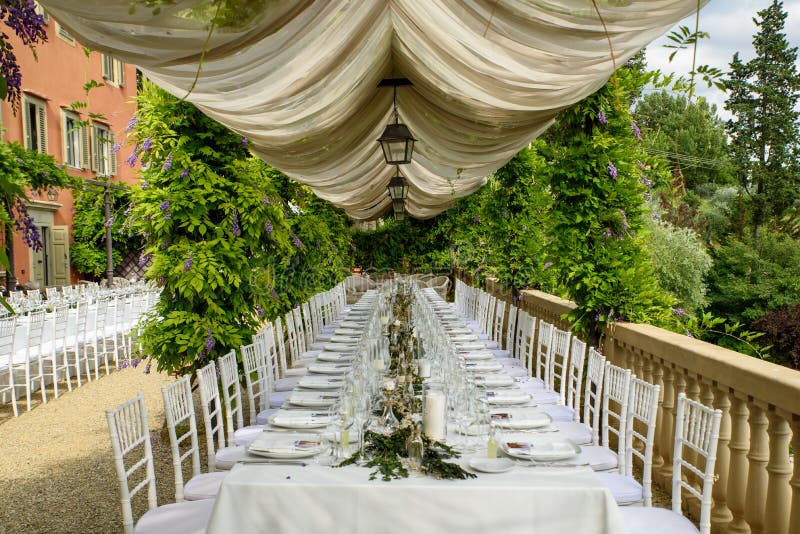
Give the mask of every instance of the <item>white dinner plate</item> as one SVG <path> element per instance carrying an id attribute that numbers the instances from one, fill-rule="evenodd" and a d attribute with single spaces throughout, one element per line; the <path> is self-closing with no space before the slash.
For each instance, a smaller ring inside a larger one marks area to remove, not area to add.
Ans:
<path id="1" fill-rule="evenodd" d="M 465 363 L 465 369 L 469 372 L 491 372 L 500 371 L 504 369 L 503 365 L 497 361 L 491 360 L 484 360 L 482 361 L 469 361 Z"/>
<path id="2" fill-rule="evenodd" d="M 531 401 L 531 395 L 519 390 L 488 390 L 484 393 L 487 396 L 480 398 L 485 402 L 491 405 L 501 405 L 505 406 L 525 404 Z"/>
<path id="3" fill-rule="evenodd" d="M 287 402 L 293 405 L 309 407 L 326 407 L 333 404 L 338 400 L 339 396 L 337 393 L 330 393 L 314 391 L 293 391 L 287 398 Z"/>
<path id="4" fill-rule="evenodd" d="M 456 343 L 456 347 L 459 352 L 483 350 L 487 349 L 485 343 L 481 342 L 466 342 L 464 343 Z"/>
<path id="5" fill-rule="evenodd" d="M 477 374 L 473 376 L 474 383 L 480 387 L 490 388 L 497 387 L 509 387 L 515 384 L 514 378 L 505 374 Z"/>
<path id="6" fill-rule="evenodd" d="M 353 344 L 337 343 L 327 343 L 322 346 L 325 351 L 331 352 L 350 353 L 358 351 L 358 345 Z"/>
<path id="7" fill-rule="evenodd" d="M 480 457 L 476 456 L 469 460 L 469 466 L 474 470 L 486 473 L 501 473 L 506 472 L 514 468 L 515 465 L 513 461 L 508 458 L 499 457 L 495 458 Z"/>
<path id="8" fill-rule="evenodd" d="M 535 408 L 526 407 L 520 408 L 508 407 L 510 408 L 495 408 L 491 410 L 490 415 L 492 420 L 497 427 L 510 430 L 525 430 L 546 427 L 552 423 L 552 419 L 550 415 Z"/>
<path id="9" fill-rule="evenodd" d="M 324 450 L 324 446 L 318 434 L 285 434 L 264 432 L 247 446 L 247 450 L 250 454 L 278 459 L 286 459 L 305 458 L 313 456 L 320 453 Z"/>
<path id="10" fill-rule="evenodd" d="M 307 368 L 309 373 L 313 373 L 331 375 L 343 375 L 351 368 L 351 364 L 346 362 L 344 363 L 321 362 L 309 364 Z"/>
<path id="11" fill-rule="evenodd" d="M 455 343 L 470 342 L 476 342 L 480 339 L 477 335 L 473 334 L 455 334 L 450 336 L 451 341 Z"/>
<path id="12" fill-rule="evenodd" d="M 327 390 L 338 389 L 344 385 L 344 380 L 338 377 L 334 377 L 317 375 L 304 375 L 306 376 L 301 376 L 297 386 L 307 389 L 312 389 Z"/>
<path id="13" fill-rule="evenodd" d="M 300 429 L 319 428 L 326 427 L 330 421 L 330 416 L 325 412 L 319 412 L 299 410 L 287 410 L 281 409 L 268 418 L 269 424 L 280 427 Z"/>
<path id="14" fill-rule="evenodd" d="M 336 352 L 329 352 L 321 352 L 317 357 L 318 360 L 324 362 L 351 362 L 354 357 L 352 354 L 344 354 Z"/>
<path id="15" fill-rule="evenodd" d="M 477 350 L 475 351 L 470 351 L 458 352 L 459 356 L 465 360 L 489 360 L 494 358 L 494 354 L 488 350 Z"/>
<path id="16" fill-rule="evenodd" d="M 555 461 L 569 459 L 579 454 L 581 449 L 571 440 L 564 438 L 558 438 L 542 437 L 540 438 L 529 438 L 522 440 L 510 439 L 501 443 L 501 449 L 510 456 L 523 459 L 530 459 L 536 461 Z"/>

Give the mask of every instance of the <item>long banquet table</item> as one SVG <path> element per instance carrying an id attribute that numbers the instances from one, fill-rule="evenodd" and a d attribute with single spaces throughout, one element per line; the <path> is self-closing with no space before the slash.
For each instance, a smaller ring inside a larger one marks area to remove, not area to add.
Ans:
<path id="1" fill-rule="evenodd" d="M 578 456 L 575 467 L 519 466 L 508 472 L 496 474 L 478 473 L 477 478 L 465 480 L 440 480 L 412 473 L 411 477 L 387 482 L 369 479 L 370 469 L 353 465 L 340 468 L 318 465 L 311 459 L 308 463 L 286 462 L 237 464 L 225 479 L 219 492 L 207 533 L 304 533 L 347 534 L 400 533 L 451 534 L 495 532 L 504 534 L 531 533 L 571 533 L 592 534 L 625 532 L 625 527 L 613 497 L 597 475 Z M 468 455 L 460 460 L 462 466 L 467 466 Z M 485 449 L 474 454 L 486 456 Z"/>

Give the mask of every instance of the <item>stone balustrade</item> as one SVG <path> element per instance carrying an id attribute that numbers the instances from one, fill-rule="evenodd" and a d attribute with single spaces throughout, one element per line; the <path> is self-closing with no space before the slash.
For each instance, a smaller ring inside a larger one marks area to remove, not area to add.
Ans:
<path id="1" fill-rule="evenodd" d="M 713 490 L 712 532 L 722 533 L 783 534 L 800 533 L 800 372 L 679 334 L 646 324 L 616 323 L 608 328 L 603 339 L 603 353 L 611 363 L 631 369 L 637 376 L 661 386 L 656 433 L 656 445 L 653 463 L 654 481 L 671 493 L 672 460 L 675 402 L 680 392 L 722 411 L 722 419 L 716 467 L 717 478 Z M 574 303 L 539 291 L 523 291 L 514 303 L 540 319 L 567 329 L 570 325 L 561 318 L 574 307 Z M 508 301 L 512 300 L 489 279 L 486 290 Z M 467 284 L 471 281 L 468 275 L 457 273 Z M 696 513 L 700 506 L 697 502 L 689 511 Z"/>

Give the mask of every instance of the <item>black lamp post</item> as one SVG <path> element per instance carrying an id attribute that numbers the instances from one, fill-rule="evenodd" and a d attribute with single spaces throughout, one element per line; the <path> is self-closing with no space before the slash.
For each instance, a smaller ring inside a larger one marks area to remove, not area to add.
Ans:
<path id="1" fill-rule="evenodd" d="M 384 86 L 393 86 L 393 107 L 394 123 L 387 125 L 382 135 L 378 140 L 381 144 L 386 162 L 391 165 L 407 164 L 411 162 L 415 140 L 406 125 L 399 122 L 396 99 L 397 87 L 404 85 L 411 85 L 410 80 L 403 78 L 395 78 L 391 79 L 385 79 L 380 82 L 379 87 Z"/>

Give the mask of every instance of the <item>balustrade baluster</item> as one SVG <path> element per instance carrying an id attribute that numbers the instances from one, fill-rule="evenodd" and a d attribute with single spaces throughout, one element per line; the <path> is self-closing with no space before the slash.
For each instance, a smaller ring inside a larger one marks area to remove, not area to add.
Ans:
<path id="1" fill-rule="evenodd" d="M 764 534 L 764 528 L 766 493 L 768 474 L 766 468 L 769 457 L 768 444 L 769 437 L 767 433 L 768 419 L 763 408 L 751 401 L 748 405 L 750 414 L 749 418 L 750 432 L 750 446 L 748 455 L 749 467 L 747 483 L 745 511 L 745 518 L 750 528 L 751 534 Z"/>
<path id="2" fill-rule="evenodd" d="M 714 407 L 722 412 L 719 434 L 719 439 L 715 471 L 718 478 L 714 485 L 712 494 L 713 498 L 713 505 L 711 517 L 712 531 L 715 534 L 726 532 L 729 523 L 733 517 L 727 503 L 727 497 L 730 461 L 729 443 L 731 439 L 731 418 L 730 409 L 731 405 L 728 392 L 718 387 L 714 392 Z"/>
<path id="3" fill-rule="evenodd" d="M 663 429 L 660 445 L 663 463 L 658 473 L 661 478 L 661 483 L 663 487 L 671 488 L 672 466 L 672 453 L 674 445 L 675 401 L 675 370 L 668 365 L 664 365 L 663 386 L 662 417 Z"/>
<path id="4" fill-rule="evenodd" d="M 791 493 L 789 482 L 792 472 L 789 453 L 790 430 L 789 425 L 785 418 L 772 410 L 768 415 L 769 425 L 768 429 L 769 449 L 769 459 L 766 470 L 769 476 L 766 499 L 765 522 L 765 533 L 770 534 L 786 534 L 788 528 Z"/>
<path id="5" fill-rule="evenodd" d="M 728 532 L 735 534 L 749 534 L 750 530 L 744 517 L 746 492 L 748 476 L 748 470 L 747 453 L 749 449 L 750 435 L 750 429 L 748 423 L 748 417 L 749 413 L 746 401 L 734 395 L 731 410 L 731 437 L 729 445 L 730 455 L 730 463 L 728 487 L 728 505 L 731 511 L 733 518 L 728 527 Z"/>
<path id="6" fill-rule="evenodd" d="M 654 359 L 652 376 L 654 384 L 660 387 L 656 424 L 655 434 L 654 438 L 655 444 L 653 455 L 652 464 L 653 472 L 658 473 L 663 465 L 664 459 L 662 452 L 662 444 L 664 441 L 663 415 L 664 415 L 663 405 L 664 391 L 664 383 L 663 379 L 664 373 L 664 369 L 660 361 Z"/>
<path id="7" fill-rule="evenodd" d="M 790 533 L 800 532 L 800 418 L 794 416 L 791 427 L 792 433 L 792 445 L 794 456 L 794 472 L 790 483 L 792 490 L 792 496 L 789 529 Z"/>

